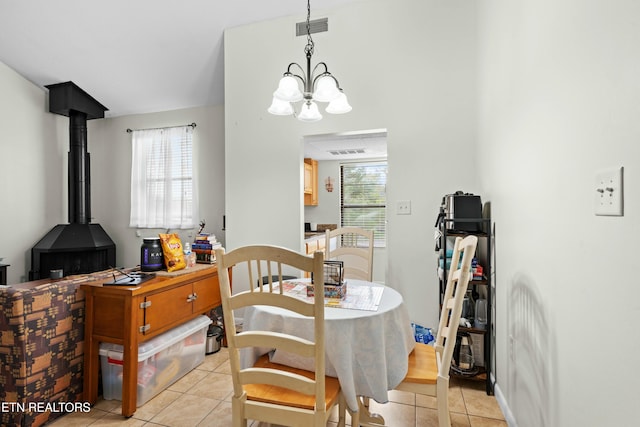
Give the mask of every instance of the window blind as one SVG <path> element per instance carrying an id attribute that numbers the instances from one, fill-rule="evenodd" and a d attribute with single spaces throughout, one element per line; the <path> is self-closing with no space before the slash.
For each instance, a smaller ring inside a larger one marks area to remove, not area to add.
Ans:
<path id="1" fill-rule="evenodd" d="M 374 246 L 383 248 L 386 244 L 386 196 L 387 162 L 376 162 L 364 163 L 341 164 L 340 196 L 341 200 L 341 227 L 352 226 L 374 231 Z"/>
<path id="2" fill-rule="evenodd" d="M 196 227 L 197 203 L 193 165 L 193 130 L 191 126 L 182 126 L 169 128 L 140 130 L 132 132 L 131 210 L 130 217 L 130 226 L 138 228 L 163 228 L 183 229 Z"/>

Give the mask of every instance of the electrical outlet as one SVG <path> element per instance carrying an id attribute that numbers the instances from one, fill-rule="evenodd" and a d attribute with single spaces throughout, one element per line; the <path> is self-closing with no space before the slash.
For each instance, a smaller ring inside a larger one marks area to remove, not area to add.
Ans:
<path id="1" fill-rule="evenodd" d="M 407 200 L 397 201 L 397 208 L 396 210 L 398 215 L 410 215 L 411 213 L 411 201 Z"/>
<path id="2" fill-rule="evenodd" d="M 595 214 L 599 216 L 623 216 L 623 167 L 617 167 L 603 170 L 596 173 L 595 187 L 594 204 Z"/>

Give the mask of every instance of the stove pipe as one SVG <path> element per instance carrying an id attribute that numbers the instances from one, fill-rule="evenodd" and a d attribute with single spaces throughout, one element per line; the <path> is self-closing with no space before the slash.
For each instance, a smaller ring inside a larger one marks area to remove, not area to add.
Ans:
<path id="1" fill-rule="evenodd" d="M 89 224 L 91 217 L 90 178 L 90 156 L 87 150 L 87 120 L 99 118 L 104 118 L 104 111 L 109 110 L 72 82 L 66 82 L 46 86 L 49 90 L 49 112 L 69 117 L 69 143 L 70 149 L 68 155 L 68 215 L 69 223 Z"/>
<path id="2" fill-rule="evenodd" d="M 51 270 L 63 269 L 65 275 L 87 273 L 106 269 L 115 264 L 115 244 L 99 224 L 91 224 L 90 171 L 90 158 L 87 148 L 87 120 L 99 118 L 104 118 L 105 107 L 72 82 L 66 82 L 46 86 L 49 91 L 49 112 L 69 117 L 68 189 L 68 214 L 69 224 L 58 224 L 32 248 L 32 269 L 30 273 L 30 280 L 48 277 Z"/>
<path id="3" fill-rule="evenodd" d="M 81 111 L 69 110 L 69 117 L 70 150 L 68 154 L 68 219 L 70 223 L 89 224 L 91 216 L 90 181 L 90 157 L 87 151 L 87 115 Z"/>

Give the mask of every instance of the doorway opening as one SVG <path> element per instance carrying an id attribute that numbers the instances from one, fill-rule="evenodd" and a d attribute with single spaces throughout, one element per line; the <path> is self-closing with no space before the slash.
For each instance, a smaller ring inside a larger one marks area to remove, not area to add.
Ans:
<path id="1" fill-rule="evenodd" d="M 345 165 L 365 164 L 370 162 L 387 163 L 387 129 L 372 129 L 371 130 L 353 131 L 341 133 L 309 135 L 303 137 L 303 158 L 317 161 L 317 204 L 304 206 L 304 228 L 323 229 L 327 226 L 341 227 L 343 211 L 343 200 L 341 176 Z M 374 251 L 374 281 L 384 282 L 387 262 L 386 247 L 377 247 Z M 305 233 L 305 238 L 312 238 L 309 233 Z"/>

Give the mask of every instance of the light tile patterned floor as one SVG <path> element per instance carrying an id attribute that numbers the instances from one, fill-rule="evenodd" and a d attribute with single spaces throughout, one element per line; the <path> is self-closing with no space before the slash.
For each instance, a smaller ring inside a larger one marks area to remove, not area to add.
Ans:
<path id="1" fill-rule="evenodd" d="M 128 419 L 122 418 L 120 401 L 100 399 L 90 412 L 69 414 L 52 422 L 49 426 L 64 427 L 137 426 L 196 427 L 231 427 L 231 412 L 230 397 L 232 390 L 232 384 L 229 369 L 227 348 L 222 348 L 220 352 L 206 357 L 203 363 L 180 380 L 142 406 Z M 454 382 L 450 389 L 450 405 L 453 427 L 507 427 L 503 415 L 494 397 L 485 395 L 483 383 L 463 382 Z M 384 416 L 387 426 L 398 427 L 426 427 L 437 426 L 437 415 L 435 398 L 403 392 L 391 391 L 389 404 L 381 404 L 371 401 L 371 411 Z M 337 412 L 328 423 L 328 427 L 336 427 Z M 249 427 L 264 427 L 259 423 L 255 422 Z"/>

